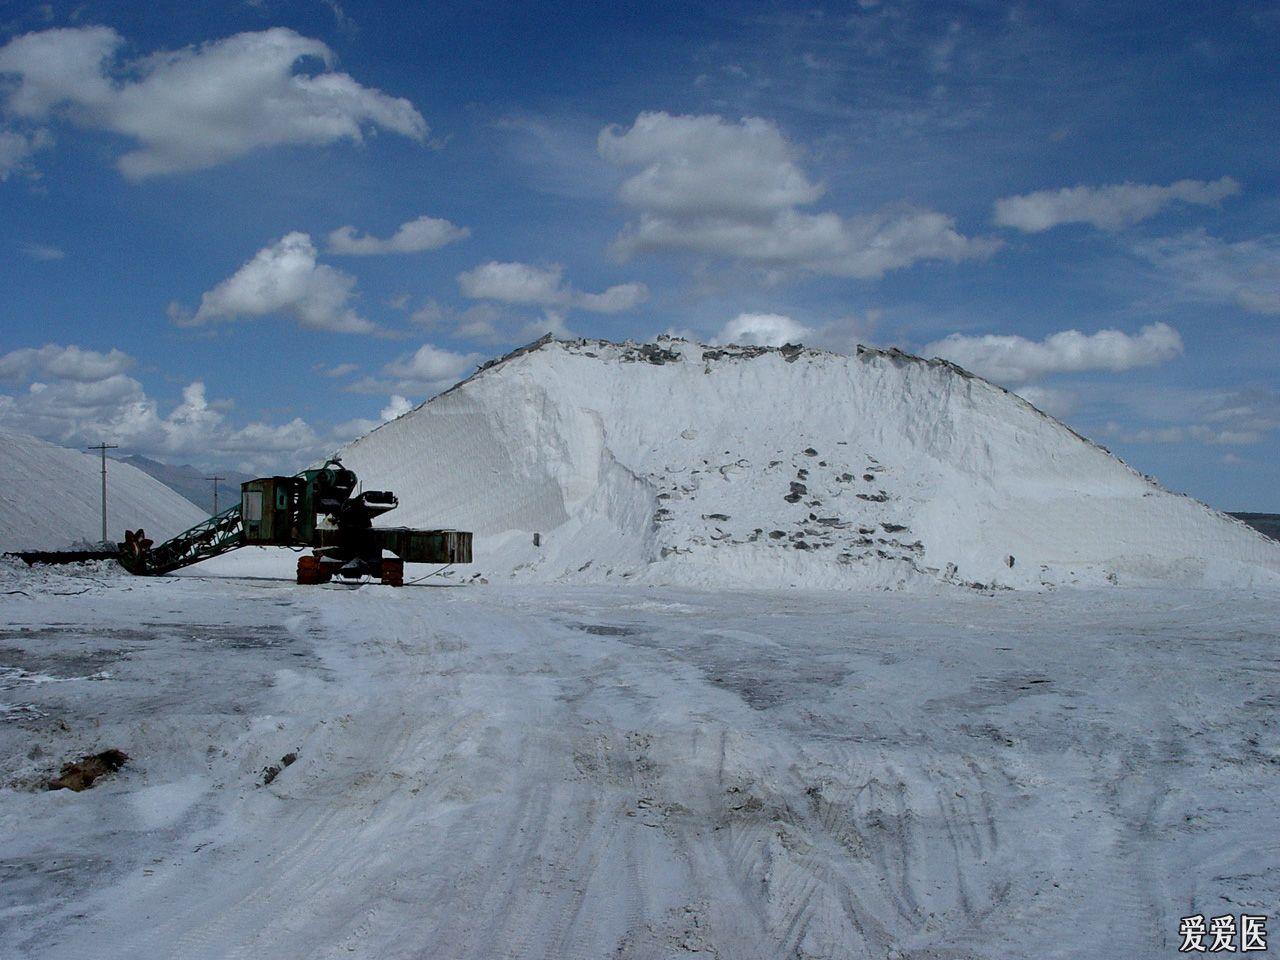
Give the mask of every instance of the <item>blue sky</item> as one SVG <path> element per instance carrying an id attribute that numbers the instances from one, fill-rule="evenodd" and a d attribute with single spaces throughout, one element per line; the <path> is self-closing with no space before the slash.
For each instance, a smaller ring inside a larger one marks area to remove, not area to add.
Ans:
<path id="1" fill-rule="evenodd" d="M 623 340 L 672 332 L 712 340 L 807 343 L 848 353 L 859 342 L 948 357 L 1015 390 L 1164 483 L 1222 508 L 1280 511 L 1280 330 L 1280 113 L 1280 9 L 1273 3 L 952 3 L 882 0 L 835 4 L 372 4 L 341 0 L 262 0 L 223 4 L 7 3 L 0 14 L 0 424 L 72 445 L 104 439 L 163 460 L 259 471 L 293 469 L 542 332 Z"/>

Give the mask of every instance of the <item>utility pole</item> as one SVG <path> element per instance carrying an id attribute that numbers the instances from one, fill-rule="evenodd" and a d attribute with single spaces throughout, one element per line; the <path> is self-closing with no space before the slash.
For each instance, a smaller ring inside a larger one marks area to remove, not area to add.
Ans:
<path id="1" fill-rule="evenodd" d="M 218 482 L 227 478 L 217 475 L 204 478 L 213 482 L 213 515 L 216 516 L 219 512 L 218 507 L 219 503 L 218 490 Z"/>
<path id="2" fill-rule="evenodd" d="M 101 455 L 101 499 L 102 521 L 102 536 L 101 541 L 104 546 L 108 543 L 107 526 L 107 481 L 106 450 L 111 449 L 117 449 L 119 445 L 110 445 L 102 443 L 96 446 L 85 448 L 89 450 L 98 450 Z"/>

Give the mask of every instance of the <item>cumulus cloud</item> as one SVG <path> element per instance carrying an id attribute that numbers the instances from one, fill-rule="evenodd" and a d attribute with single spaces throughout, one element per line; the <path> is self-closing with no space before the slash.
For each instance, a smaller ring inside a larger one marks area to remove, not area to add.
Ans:
<path id="1" fill-rule="evenodd" d="M 456 226 L 448 220 L 422 216 L 400 226 L 392 236 L 386 240 L 366 235 L 358 235 L 354 227 L 344 226 L 332 232 L 328 239 L 330 252 L 347 255 L 407 254 L 437 249 L 470 236 L 469 228 Z"/>
<path id="2" fill-rule="evenodd" d="M 17 130 L 0 130 L 0 182 L 6 181 L 13 175 L 18 173 L 34 176 L 35 172 L 30 162 L 36 152 L 50 147 L 53 141 L 47 130 L 42 128 L 29 133 Z"/>
<path id="3" fill-rule="evenodd" d="M 784 315 L 743 313 L 727 322 L 714 339 L 714 343 L 727 344 L 769 346 L 780 346 L 788 343 L 799 344 L 812 334 L 813 330 Z"/>
<path id="4" fill-rule="evenodd" d="M 485 359 L 483 355 L 476 353 L 461 354 L 428 344 L 424 344 L 415 351 L 405 354 L 386 364 L 382 369 L 382 377 L 365 377 L 346 388 L 349 392 L 366 393 L 390 393 L 421 395 L 431 395 L 447 388 L 469 373 Z"/>
<path id="5" fill-rule="evenodd" d="M 40 348 L 23 348 L 0 356 L 0 379 L 17 382 L 33 376 L 50 377 L 82 383 L 101 381 L 127 371 L 133 364 L 133 359 L 118 349 L 113 349 L 105 353 L 81 348 L 75 345 L 47 344 Z"/>
<path id="6" fill-rule="evenodd" d="M 376 329 L 374 325 L 357 314 L 350 305 L 356 281 L 354 277 L 332 267 L 318 263 L 316 250 L 308 234 L 294 231 L 260 251 L 231 276 L 203 294 L 199 308 L 192 314 L 176 303 L 170 305 L 170 316 L 179 326 L 197 326 L 212 322 L 279 314 L 293 317 L 302 327 L 338 332 L 370 332 Z"/>
<path id="7" fill-rule="evenodd" d="M 842 217 L 832 212 L 810 213 L 797 208 L 817 202 L 824 188 L 810 180 L 799 167 L 796 151 L 772 122 L 755 117 L 732 123 L 717 115 L 675 116 L 662 112 L 641 113 L 630 128 L 606 127 L 598 137 L 598 151 L 609 163 L 637 170 L 619 189 L 619 198 L 639 213 L 614 242 L 613 251 L 623 259 L 643 251 L 684 251 L 741 261 L 766 268 L 803 270 L 821 274 L 869 279 L 925 259 L 956 261 L 985 257 L 999 248 L 999 240 L 960 235 L 952 218 L 940 213 L 903 205 L 865 215 Z"/>
<path id="8" fill-rule="evenodd" d="M 550 308 L 578 308 L 592 312 L 612 314 L 629 310 L 648 299 L 649 291 L 643 283 L 633 282 L 616 285 L 596 294 L 579 292 L 564 280 L 562 267 L 558 264 L 542 267 L 516 262 L 501 262 L 491 261 L 459 275 L 457 279 L 463 294 L 471 299 L 490 300 L 517 305 L 534 305 Z"/>
<path id="9" fill-rule="evenodd" d="M 1250 312 L 1269 315 L 1280 315 L 1280 235 L 1272 235 L 1231 243 L 1197 230 L 1178 236 L 1141 242 L 1134 245 L 1134 252 L 1154 266 L 1164 278 L 1170 280 L 1185 294 L 1207 302 L 1233 304 Z"/>
<path id="10" fill-rule="evenodd" d="M 112 28 L 92 26 L 87 27 L 53 29 L 19 36 L 0 49 L 0 74 L 17 75 L 18 83 L 11 88 L 5 104 L 7 111 L 14 115 L 27 118 L 45 118 L 57 106 L 63 104 L 106 103 L 114 92 L 105 70 L 105 63 L 125 41 Z"/>
<path id="11" fill-rule="evenodd" d="M 102 353 L 74 346 L 48 345 L 42 348 L 18 350 L 0 357 L 0 376 L 20 384 L 12 394 L 0 394 L 0 424 L 72 447 L 107 440 L 129 450 L 151 456 L 235 465 L 246 470 L 294 468 L 328 451 L 311 426 L 297 418 L 282 424 L 259 422 L 236 425 L 227 420 L 230 402 L 210 402 L 203 381 L 194 381 L 184 388 L 181 401 L 166 413 L 137 380 L 124 373 L 135 361 L 117 349 Z"/>
<path id="12" fill-rule="evenodd" d="M 347 443 L 370 432 L 382 424 L 398 418 L 414 409 L 415 405 L 412 401 L 398 394 L 393 394 L 380 412 L 377 419 L 357 418 L 334 425 L 330 431 L 330 436 L 339 443 Z"/>
<path id="13" fill-rule="evenodd" d="M 458 276 L 458 283 L 464 295 L 474 299 L 487 299 L 516 304 L 550 304 L 562 302 L 565 295 L 563 288 L 562 267 L 555 265 L 544 269 L 517 262 L 500 263 L 495 261 L 483 264 Z"/>
<path id="14" fill-rule="evenodd" d="M 1153 216 L 1174 202 L 1216 207 L 1223 199 L 1240 192 L 1240 184 L 1231 177 L 1223 177 L 1215 181 L 1181 180 L 1166 186 L 1128 182 L 1097 187 L 1080 186 L 1055 190 L 1048 190 L 998 199 L 994 206 L 994 221 L 999 225 L 1035 234 L 1066 223 L 1087 223 L 1104 230 L 1114 231 L 1136 224 Z"/>
<path id="15" fill-rule="evenodd" d="M 1183 343 L 1176 330 L 1164 323 L 1156 323 L 1143 327 L 1136 336 L 1113 330 L 1103 330 L 1091 335 L 1074 330 L 1061 331 L 1039 341 L 1008 335 L 967 336 L 956 334 L 927 345 L 924 349 L 927 355 L 943 357 L 994 381 L 1009 383 L 1022 383 L 1048 374 L 1097 370 L 1120 372 L 1136 367 L 1157 365 L 1168 361 L 1183 353 Z"/>
<path id="16" fill-rule="evenodd" d="M 425 383 L 432 383 L 443 380 L 456 378 L 463 372 L 480 361 L 481 357 L 477 354 L 462 355 L 428 344 L 424 344 L 416 351 L 389 363 L 384 369 L 386 373 L 404 380 Z"/>
<path id="17" fill-rule="evenodd" d="M 390 397 L 388 403 L 379 414 L 380 418 L 383 422 L 393 420 L 413 410 L 414 404 L 403 396 L 396 394 Z"/>
<path id="18" fill-rule="evenodd" d="M 0 49 L 0 75 L 14 76 L 3 105 L 10 115 L 34 122 L 57 116 L 81 127 L 106 130 L 133 139 L 139 146 L 120 157 L 116 166 L 131 179 L 213 167 L 259 148 L 290 144 L 323 145 L 342 140 L 361 142 L 366 130 L 377 127 L 423 142 L 429 127 L 410 102 L 358 84 L 350 75 L 333 70 L 334 54 L 325 44 L 284 28 L 235 35 L 222 40 L 125 61 L 118 56 L 125 41 L 115 30 L 103 26 L 47 30 L 18 37 Z M 316 65 L 320 70 L 299 72 L 299 64 Z"/>
<path id="19" fill-rule="evenodd" d="M 661 111 L 641 113 L 629 130 L 608 126 L 598 136 L 598 150 L 606 160 L 618 166 L 642 168 L 622 185 L 618 195 L 627 204 L 654 214 L 681 217 L 693 215 L 741 217 L 751 215 L 767 216 L 784 209 L 812 203 L 822 195 L 823 187 L 808 180 L 795 162 L 794 150 L 774 125 L 763 119 L 746 117 L 736 125 L 716 115 L 673 116 Z"/>

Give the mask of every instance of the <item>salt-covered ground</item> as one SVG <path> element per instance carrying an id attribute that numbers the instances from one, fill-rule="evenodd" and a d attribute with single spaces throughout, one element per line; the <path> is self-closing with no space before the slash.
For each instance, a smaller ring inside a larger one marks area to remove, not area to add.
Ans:
<path id="1" fill-rule="evenodd" d="M 501 958 L 516 957 L 1166 957 L 1176 955 L 1181 915 L 1276 914 L 1280 903 L 1280 678 L 1276 594 L 1178 589 L 974 593 L 696 592 L 635 586 L 453 585 L 437 577 L 406 588 L 301 587 L 272 577 L 132 579 L 108 567 L 0 570 L 0 956 L 35 957 Z M 62 760 L 113 746 L 132 756 L 120 773 L 81 794 L 37 789 Z M 262 770 L 292 751 L 299 759 L 264 787 Z"/>

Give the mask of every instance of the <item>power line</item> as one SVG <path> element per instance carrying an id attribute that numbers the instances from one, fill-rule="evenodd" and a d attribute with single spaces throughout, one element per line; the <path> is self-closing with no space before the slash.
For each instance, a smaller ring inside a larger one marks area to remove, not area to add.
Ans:
<path id="1" fill-rule="evenodd" d="M 219 512 L 218 508 L 219 500 L 218 486 L 219 482 L 227 478 L 217 475 L 204 478 L 213 482 L 213 515 L 217 516 Z"/>
<path id="2" fill-rule="evenodd" d="M 119 445 L 109 445 L 101 442 L 99 445 L 85 448 L 89 450 L 98 450 L 101 455 L 101 497 L 102 531 L 101 541 L 104 546 L 108 543 L 107 524 L 107 481 L 106 450 L 111 449 L 117 449 Z"/>

